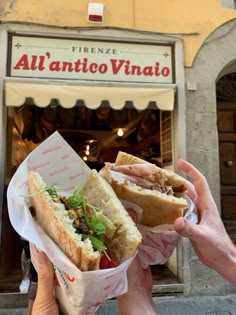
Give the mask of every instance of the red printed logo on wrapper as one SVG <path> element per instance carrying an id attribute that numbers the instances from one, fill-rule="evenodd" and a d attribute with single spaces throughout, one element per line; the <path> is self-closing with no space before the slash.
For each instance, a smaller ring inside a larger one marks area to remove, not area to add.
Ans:
<path id="1" fill-rule="evenodd" d="M 32 169 L 37 170 L 41 168 L 43 168 L 51 164 L 50 161 L 45 161 L 45 162 L 38 164 L 34 165 L 33 163 L 32 168 Z"/>
<path id="2" fill-rule="evenodd" d="M 57 271 L 55 272 L 54 277 L 54 282 L 55 286 L 59 286 L 60 287 L 61 285 L 58 279 L 58 276 L 59 275 L 61 280 L 62 280 L 65 287 L 68 288 L 69 288 L 69 286 L 67 280 L 72 283 L 75 281 L 75 278 L 71 276 L 67 273 L 63 271 L 62 271 L 57 267 L 54 265 L 54 270 Z M 56 274 L 56 272 L 59 272 L 58 273 L 58 275 Z"/>
<path id="3" fill-rule="evenodd" d="M 56 151 L 61 149 L 62 147 L 58 145 L 58 146 L 53 147 L 49 148 L 42 152 L 43 155 L 48 154 L 48 153 Z"/>
<path id="4" fill-rule="evenodd" d="M 66 166 L 60 169 L 54 170 L 56 171 L 49 172 L 50 177 L 51 176 L 55 176 L 57 174 L 62 173 L 68 170 L 70 168 Z"/>
<path id="5" fill-rule="evenodd" d="M 65 272 L 64 273 L 64 274 L 68 281 L 73 282 L 75 281 L 75 278 L 71 276 Z"/>

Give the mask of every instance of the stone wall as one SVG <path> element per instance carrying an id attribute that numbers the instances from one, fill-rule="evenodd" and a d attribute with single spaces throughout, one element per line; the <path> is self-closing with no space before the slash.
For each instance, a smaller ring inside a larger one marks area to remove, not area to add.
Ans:
<path id="1" fill-rule="evenodd" d="M 210 186 L 212 192 L 220 212 L 220 186 L 219 161 L 217 120 L 216 97 L 216 81 L 222 73 L 226 70 L 228 65 L 232 68 L 232 63 L 235 59 L 236 25 L 236 20 L 225 24 L 212 33 L 200 49 L 194 61 L 192 68 L 185 68 L 185 76 L 186 82 L 195 82 L 197 87 L 195 91 L 186 91 L 186 144 L 187 160 L 194 164 L 206 177 Z M 187 268 L 191 274 L 187 276 L 191 283 L 185 283 L 185 291 L 186 295 L 203 295 L 224 294 L 236 291 L 232 287 L 213 271 L 202 265 L 196 256 L 194 252 L 190 250 L 184 258 L 184 268 Z M 191 246 L 187 242 L 185 246 Z"/>

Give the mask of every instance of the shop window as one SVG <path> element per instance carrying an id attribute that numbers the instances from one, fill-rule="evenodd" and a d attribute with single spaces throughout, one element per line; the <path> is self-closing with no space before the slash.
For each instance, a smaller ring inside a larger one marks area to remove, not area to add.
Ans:
<path id="1" fill-rule="evenodd" d="M 146 109 L 142 111 L 136 110 L 130 102 L 126 102 L 129 107 L 122 110 L 113 110 L 107 101 L 102 102 L 102 106 L 95 110 L 88 109 L 80 100 L 75 107 L 68 109 L 58 106 L 55 99 L 50 106 L 42 109 L 30 104 L 15 109 L 15 114 L 14 133 L 18 133 L 21 141 L 25 143 L 16 142 L 16 146 L 24 146 L 24 148 L 34 148 L 56 130 L 60 133 L 80 156 L 89 164 L 94 167 L 93 162 L 104 164 L 107 161 L 114 162 L 118 151 L 121 150 L 135 155 L 143 159 L 161 165 L 160 124 L 160 111 L 156 109 Z M 19 159 L 22 153 L 15 161 L 18 166 L 20 163 Z"/>

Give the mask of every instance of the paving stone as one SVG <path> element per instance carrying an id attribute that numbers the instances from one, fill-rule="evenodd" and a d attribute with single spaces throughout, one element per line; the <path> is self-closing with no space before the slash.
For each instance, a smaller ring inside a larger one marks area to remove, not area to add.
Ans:
<path id="1" fill-rule="evenodd" d="M 186 298 L 184 297 L 154 297 L 154 301 L 158 311 L 158 315 L 236 315 L 236 295 L 230 295 L 226 296 L 207 296 Z M 103 304 L 96 313 L 95 315 L 119 315 L 117 308 L 116 300 L 111 300 Z M 26 315 L 26 308 L 9 308 L 7 309 L 0 309 L 0 315 Z"/>

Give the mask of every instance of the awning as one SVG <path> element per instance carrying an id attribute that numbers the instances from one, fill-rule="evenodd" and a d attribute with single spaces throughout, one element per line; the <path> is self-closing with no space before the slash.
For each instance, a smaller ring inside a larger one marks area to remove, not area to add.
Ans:
<path id="1" fill-rule="evenodd" d="M 78 84 L 73 81 L 53 82 L 38 80 L 40 81 L 27 81 L 23 80 L 21 81 L 9 79 L 5 79 L 5 102 L 6 106 L 22 106 L 25 102 L 26 98 L 33 98 L 34 104 L 40 107 L 45 107 L 49 105 L 52 99 L 57 99 L 61 106 L 65 108 L 73 108 L 78 100 L 83 100 L 88 108 L 95 109 L 99 107 L 102 101 L 107 100 L 113 109 L 122 109 L 126 101 L 132 101 L 134 106 L 139 110 L 146 109 L 150 102 L 154 102 L 159 110 L 173 110 L 174 106 L 175 92 L 175 85 L 167 86 L 167 85 L 151 87 L 135 86 L 105 86 L 98 82 L 97 85 Z"/>

